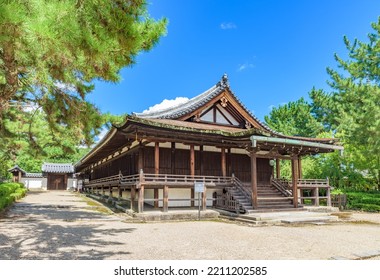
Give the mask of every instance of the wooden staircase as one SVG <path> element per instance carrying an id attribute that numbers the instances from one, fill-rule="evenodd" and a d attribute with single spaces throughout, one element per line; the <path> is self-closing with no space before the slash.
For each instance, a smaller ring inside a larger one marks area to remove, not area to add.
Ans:
<path id="1" fill-rule="evenodd" d="M 254 210 L 252 206 L 251 200 L 241 189 L 236 187 L 231 187 L 233 188 L 228 188 L 227 191 L 228 192 L 230 193 L 231 197 L 237 201 L 243 213 L 249 213 L 249 212 Z"/>
<path id="2" fill-rule="evenodd" d="M 229 195 L 232 199 L 236 201 L 236 205 L 239 205 L 239 212 L 248 213 L 260 212 L 264 212 L 292 210 L 296 210 L 293 205 L 293 198 L 291 195 L 291 193 L 286 190 L 285 186 L 280 186 L 278 182 L 274 183 L 271 185 L 258 185 L 258 209 L 253 209 L 251 198 L 252 191 L 250 187 L 245 186 L 238 178 L 234 177 L 233 185 L 231 187 L 226 189 Z"/>
<path id="3" fill-rule="evenodd" d="M 262 185 L 258 186 L 258 210 L 263 209 L 269 209 L 273 210 L 276 209 L 276 210 L 293 208 L 293 198 L 285 195 L 273 185 Z"/>

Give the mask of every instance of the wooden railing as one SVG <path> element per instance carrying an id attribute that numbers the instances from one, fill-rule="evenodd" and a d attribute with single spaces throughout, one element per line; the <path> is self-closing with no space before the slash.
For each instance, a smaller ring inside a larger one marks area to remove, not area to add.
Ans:
<path id="1" fill-rule="evenodd" d="M 242 211 L 244 211 L 238 202 L 238 201 L 233 198 L 230 193 L 226 192 L 228 193 L 221 193 L 216 195 L 216 207 L 220 209 L 224 209 L 224 210 L 236 212 L 237 214 L 241 212 Z"/>
<path id="2" fill-rule="evenodd" d="M 115 185 L 117 186 L 120 182 L 120 175 L 113 175 L 115 176 L 111 176 L 93 180 L 90 181 L 85 183 L 85 186 L 88 187 L 94 187 L 111 186 Z"/>
<path id="3" fill-rule="evenodd" d="M 143 174 L 144 185 L 174 185 L 178 186 L 185 185 L 183 186 L 192 185 L 196 182 L 200 182 L 203 183 L 208 187 L 216 186 L 231 185 L 232 181 L 232 177 L 210 176 L 186 175 L 162 174 Z"/>
<path id="4" fill-rule="evenodd" d="M 300 194 L 299 198 L 301 201 L 301 203 L 305 203 L 306 200 L 311 200 L 313 205 L 315 206 L 319 206 L 321 201 L 322 200 L 326 200 L 326 204 L 327 206 L 331 206 L 331 197 L 330 192 L 331 188 L 329 184 L 329 180 L 328 179 L 322 180 L 324 179 L 299 179 L 297 183 L 297 187 L 299 191 L 300 189 Z M 321 195 L 320 193 L 325 193 Z M 304 194 L 306 193 L 307 195 Z"/>
<path id="5" fill-rule="evenodd" d="M 232 183 L 233 187 L 237 188 L 240 192 L 241 193 L 246 197 L 251 204 L 252 204 L 252 188 L 250 187 L 245 186 L 237 177 L 233 176 L 232 177 Z"/>
<path id="6" fill-rule="evenodd" d="M 272 184 L 271 185 L 275 187 L 278 190 L 285 196 L 288 197 L 292 197 L 292 191 L 289 184 L 289 181 L 285 179 L 282 179 L 272 178 L 271 181 Z"/>
<path id="7" fill-rule="evenodd" d="M 141 177 L 137 174 L 133 174 L 135 175 L 121 176 L 120 179 L 120 185 L 123 186 L 132 186 L 137 184 L 140 178 Z"/>
<path id="8" fill-rule="evenodd" d="M 134 186 L 139 187 L 139 184 L 160 186 L 158 185 L 179 186 L 189 186 L 194 185 L 195 182 L 199 182 L 204 183 L 206 187 L 221 186 L 230 186 L 232 183 L 232 177 L 212 176 L 185 175 L 165 174 L 157 174 L 141 173 L 132 175 L 124 176 L 121 174 L 102 178 L 89 181 L 84 185 L 91 188 L 93 187 L 126 186 Z"/>
<path id="9" fill-rule="evenodd" d="M 331 188 L 329 184 L 329 179 L 299 179 L 297 182 L 297 188 L 300 192 L 299 198 L 302 204 L 306 204 L 306 201 L 310 200 L 312 204 L 319 207 L 321 200 L 326 200 L 326 205 L 331 206 L 330 190 Z M 286 179 L 272 179 L 272 185 L 275 187 L 285 195 L 290 197 L 292 194 L 291 183 Z"/>

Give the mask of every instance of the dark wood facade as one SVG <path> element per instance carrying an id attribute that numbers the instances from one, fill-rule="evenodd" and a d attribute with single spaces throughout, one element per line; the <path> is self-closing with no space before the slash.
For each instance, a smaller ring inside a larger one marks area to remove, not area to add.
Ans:
<path id="1" fill-rule="evenodd" d="M 225 156 L 226 160 L 225 166 L 226 174 L 223 174 L 222 158 L 222 153 L 200 150 L 198 146 L 194 152 L 195 164 L 195 175 L 216 176 L 237 176 L 242 182 L 250 183 L 251 179 L 251 175 L 250 158 L 248 153 L 242 154 L 234 154 L 227 152 Z M 186 150 L 166 148 L 159 148 L 159 174 L 189 175 L 190 171 L 190 148 Z M 121 172 L 124 175 L 131 175 L 136 174 L 140 171 L 137 170 L 139 154 L 140 150 L 136 149 L 136 151 L 118 157 L 94 168 L 90 178 L 97 179 L 110 176 L 117 175 Z M 258 183 L 265 185 L 270 184 L 270 179 L 273 175 L 273 168 L 269 163 L 269 159 L 265 158 L 259 158 L 257 164 Z M 142 153 L 144 154 L 143 172 L 152 174 L 156 173 L 155 168 L 155 147 L 143 147 Z"/>
<path id="2" fill-rule="evenodd" d="M 215 195 L 230 191 L 230 197 L 246 197 L 250 205 L 255 209 L 269 201 L 274 205 L 279 201 L 291 201 L 293 207 L 297 207 L 299 202 L 298 187 L 301 173 L 300 160 L 302 156 L 324 152 L 330 152 L 341 147 L 334 145 L 334 139 L 320 139 L 286 136 L 276 133 L 257 120 L 240 102 L 229 88 L 228 82 L 224 76 L 221 81 L 210 89 L 179 106 L 155 112 L 150 112 L 128 117 L 122 126 L 113 128 L 100 143 L 76 165 L 76 171 L 82 174 L 83 178 L 88 178 L 87 191 L 107 193 L 111 197 L 115 196 L 115 188 L 120 199 L 125 191 L 132 209 L 142 211 L 146 202 L 156 208 L 161 207 L 166 212 L 169 205 L 180 205 L 179 201 L 186 201 L 185 205 L 194 206 L 194 182 L 204 182 L 206 186 L 202 201 L 202 209 L 215 202 Z M 283 187 L 280 182 L 272 183 L 273 177 L 280 177 L 279 159 L 286 159 L 292 161 L 292 182 Z M 269 198 L 258 196 L 259 192 L 266 193 L 262 188 L 272 188 L 277 188 L 284 197 Z M 243 200 L 234 204 L 246 205 Z"/>

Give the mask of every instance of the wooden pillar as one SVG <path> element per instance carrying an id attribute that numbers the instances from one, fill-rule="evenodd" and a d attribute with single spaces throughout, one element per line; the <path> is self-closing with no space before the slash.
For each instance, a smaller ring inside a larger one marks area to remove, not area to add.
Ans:
<path id="1" fill-rule="evenodd" d="M 224 177 L 228 176 L 225 174 L 227 174 L 226 167 L 226 153 L 225 148 L 221 148 L 221 164 L 222 176 Z"/>
<path id="2" fill-rule="evenodd" d="M 140 143 L 138 154 L 138 171 L 140 174 L 140 171 L 144 169 L 144 148 L 141 142 Z"/>
<path id="3" fill-rule="evenodd" d="M 131 205 L 130 204 L 130 209 L 133 210 L 135 200 L 136 196 L 136 188 L 134 185 L 131 189 L 130 197 L 130 201 Z"/>
<path id="4" fill-rule="evenodd" d="M 156 142 L 155 145 L 154 161 L 155 163 L 155 175 L 159 175 L 159 142 Z M 157 199 L 159 198 L 158 190 L 156 187 L 154 190 L 154 200 L 155 198 L 154 204 L 154 208 L 158 208 L 159 204 Z"/>
<path id="5" fill-rule="evenodd" d="M 257 185 L 257 156 L 254 150 L 250 152 L 251 166 L 251 179 L 252 197 L 252 205 L 254 209 L 257 209 L 258 207 Z"/>
<path id="6" fill-rule="evenodd" d="M 297 189 L 298 181 L 298 157 L 293 157 L 291 161 L 292 171 L 292 184 L 293 200 L 293 204 L 296 209 L 298 206 L 298 187 Z"/>
<path id="7" fill-rule="evenodd" d="M 277 158 L 276 161 L 276 178 L 279 179 L 281 178 L 281 172 L 280 163 L 281 163 L 280 159 Z"/>
<path id="8" fill-rule="evenodd" d="M 121 170 L 119 170 L 119 177 L 118 192 L 118 200 L 121 200 L 122 198 L 122 192 L 121 185 L 122 175 L 123 177 Z"/>
<path id="9" fill-rule="evenodd" d="M 227 172 L 228 176 L 232 175 L 232 171 L 231 156 L 231 150 L 229 147 L 227 155 L 229 156 L 226 157 L 227 167 Z"/>
<path id="10" fill-rule="evenodd" d="M 193 176 L 195 175 L 195 154 L 194 145 L 190 145 L 190 175 Z M 194 207 L 194 200 L 195 196 L 194 189 L 192 186 L 191 191 L 191 207 Z"/>
<path id="11" fill-rule="evenodd" d="M 154 162 L 155 174 L 158 175 L 159 173 L 159 142 L 155 142 Z"/>
<path id="12" fill-rule="evenodd" d="M 139 189 L 138 204 L 138 212 L 141 213 L 144 211 L 144 185 L 141 185 Z"/>
<path id="13" fill-rule="evenodd" d="M 200 175 L 204 175 L 204 169 L 203 154 L 203 146 L 202 144 L 199 148 L 200 164 Z"/>
<path id="14" fill-rule="evenodd" d="M 175 142 L 171 142 L 171 174 L 175 174 Z"/>
<path id="15" fill-rule="evenodd" d="M 298 178 L 301 179 L 302 179 L 302 160 L 300 156 L 298 159 Z"/>
<path id="16" fill-rule="evenodd" d="M 163 189 L 163 212 L 168 212 L 168 208 L 169 196 L 169 188 L 166 184 Z"/>
<path id="17" fill-rule="evenodd" d="M 206 210 L 207 206 L 207 189 L 205 185 L 204 187 L 204 192 L 202 194 L 202 203 L 201 210 L 204 211 Z"/>
<path id="18" fill-rule="evenodd" d="M 190 145 L 190 175 L 193 176 L 195 175 L 195 152 L 194 145 Z"/>
<path id="19" fill-rule="evenodd" d="M 123 189 L 122 191 L 121 186 L 118 186 L 118 199 L 121 200 L 122 198 L 122 193 Z"/>
<path id="20" fill-rule="evenodd" d="M 329 179 L 327 177 L 327 184 L 328 188 L 326 190 L 327 202 L 327 206 L 331 207 L 331 192 L 329 183 Z"/>
<path id="21" fill-rule="evenodd" d="M 144 208 L 144 178 L 143 169 L 140 169 L 139 178 L 139 186 L 138 193 L 139 191 L 138 202 L 138 212 L 141 213 L 143 212 Z"/>

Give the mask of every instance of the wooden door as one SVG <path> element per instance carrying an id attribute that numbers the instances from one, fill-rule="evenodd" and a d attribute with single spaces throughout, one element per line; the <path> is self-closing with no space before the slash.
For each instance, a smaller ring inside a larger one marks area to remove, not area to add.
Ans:
<path id="1" fill-rule="evenodd" d="M 65 177 L 65 175 L 57 174 L 49 174 L 48 177 L 48 184 L 47 189 L 50 190 L 66 190 Z"/>

